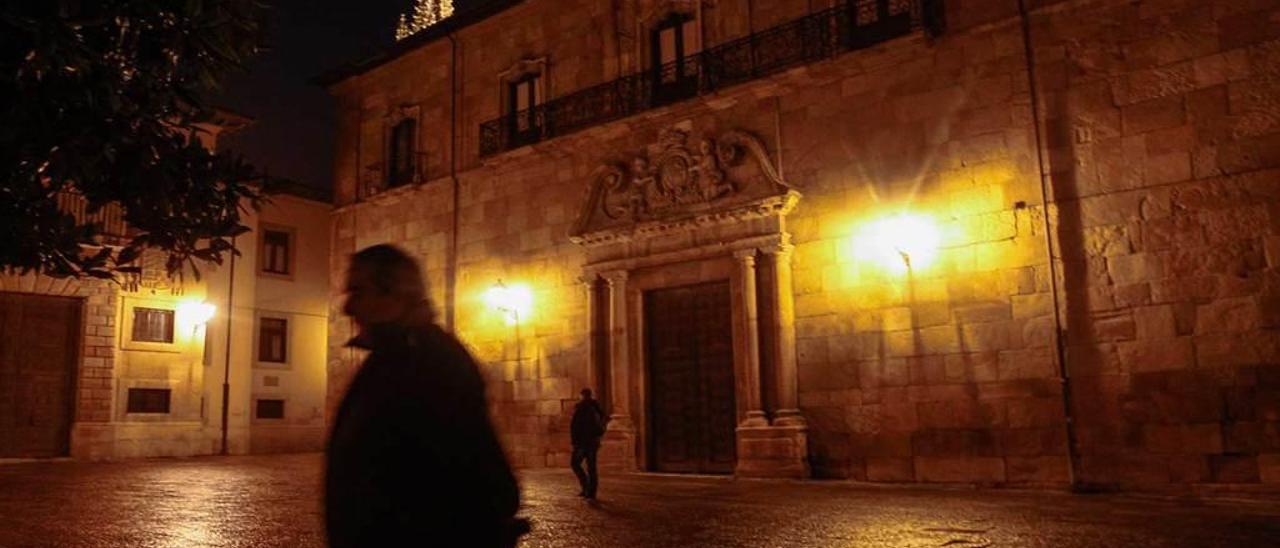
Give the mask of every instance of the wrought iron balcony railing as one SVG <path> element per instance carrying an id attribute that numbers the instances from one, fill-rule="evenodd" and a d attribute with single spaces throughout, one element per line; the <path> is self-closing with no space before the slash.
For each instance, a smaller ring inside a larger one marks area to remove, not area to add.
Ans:
<path id="1" fill-rule="evenodd" d="M 845 4 L 800 18 L 749 36 L 722 44 L 660 67 L 587 88 L 528 109 L 508 114 L 480 125 L 480 155 L 484 157 L 567 134 L 592 126 L 624 118 L 645 110 L 669 104 L 834 56 L 840 53 L 864 48 L 904 35 L 921 26 L 933 33 L 940 32 L 940 0 L 849 0 Z"/>

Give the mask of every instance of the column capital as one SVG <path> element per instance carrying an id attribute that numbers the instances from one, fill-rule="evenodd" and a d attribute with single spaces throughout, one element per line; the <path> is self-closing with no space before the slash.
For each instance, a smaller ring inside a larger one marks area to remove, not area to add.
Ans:
<path id="1" fill-rule="evenodd" d="M 593 287 L 596 282 L 599 278 L 596 274 L 585 274 L 578 277 L 577 278 L 578 283 L 585 286 L 589 288 Z"/>
<path id="2" fill-rule="evenodd" d="M 760 250 L 762 254 L 781 257 L 788 256 L 794 251 L 795 246 L 788 242 L 783 241 L 761 247 Z"/>
<path id="3" fill-rule="evenodd" d="M 748 248 L 746 249 L 738 249 L 733 252 L 733 256 L 741 263 L 747 266 L 754 264 L 757 252 L 757 248 Z"/>
<path id="4" fill-rule="evenodd" d="M 629 276 L 627 271 L 623 270 L 613 270 L 600 273 L 600 276 L 606 280 L 609 284 L 611 286 L 622 283 L 625 283 Z"/>

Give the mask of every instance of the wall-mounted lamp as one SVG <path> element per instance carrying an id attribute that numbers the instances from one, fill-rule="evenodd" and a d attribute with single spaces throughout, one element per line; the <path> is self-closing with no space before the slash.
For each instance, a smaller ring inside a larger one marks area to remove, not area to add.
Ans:
<path id="1" fill-rule="evenodd" d="M 906 213 L 883 218 L 868 224 L 857 239 L 857 248 L 890 271 L 898 273 L 911 273 L 913 270 L 929 266 L 937 257 L 940 238 L 936 225 L 928 217 Z"/>
<path id="2" fill-rule="evenodd" d="M 485 298 L 490 307 L 502 313 L 508 325 L 518 326 L 522 317 L 528 317 L 532 303 L 532 296 L 530 290 L 522 285 L 516 285 L 508 286 L 500 280 L 486 291 Z"/>
<path id="3" fill-rule="evenodd" d="M 530 291 L 526 286 L 520 285 L 509 286 L 499 280 L 485 292 L 485 299 L 490 307 L 504 315 L 507 325 L 514 326 L 516 342 L 516 363 L 522 363 L 522 346 L 520 334 L 520 323 L 521 317 L 527 318 L 532 306 L 532 296 Z"/>
<path id="4" fill-rule="evenodd" d="M 176 310 L 176 320 L 181 325 L 187 325 L 191 326 L 193 330 L 205 324 L 212 319 L 216 312 L 216 306 L 206 302 L 186 301 L 178 304 Z"/>

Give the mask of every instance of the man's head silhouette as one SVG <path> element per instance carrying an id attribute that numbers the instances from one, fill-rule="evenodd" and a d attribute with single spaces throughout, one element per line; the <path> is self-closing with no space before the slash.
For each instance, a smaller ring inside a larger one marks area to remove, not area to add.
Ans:
<path id="1" fill-rule="evenodd" d="M 426 286 L 416 261 L 406 253 L 395 246 L 381 244 L 366 248 L 352 255 L 345 292 L 347 297 L 342 311 L 349 316 L 363 329 L 386 324 L 400 324 L 421 321 L 430 322 L 434 320 L 431 309 L 426 299 Z"/>

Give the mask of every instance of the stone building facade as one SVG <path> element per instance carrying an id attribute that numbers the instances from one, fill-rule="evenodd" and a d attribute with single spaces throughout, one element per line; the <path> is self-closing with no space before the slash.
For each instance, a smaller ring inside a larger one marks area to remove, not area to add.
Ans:
<path id="1" fill-rule="evenodd" d="M 1269 489 L 1280 483 L 1280 59 L 1280 7 L 1266 0 L 1034 0 L 899 1 L 729 0 L 525 0 L 458 15 L 367 60 L 323 77 L 339 104 L 331 268 L 337 296 L 349 253 L 373 243 L 394 242 L 420 256 L 445 320 L 484 361 L 493 413 L 511 457 L 520 466 L 562 466 L 568 458 L 568 415 L 578 388 L 597 387 L 612 415 L 604 456 L 614 468 L 885 481 L 1166 488 L 1208 485 Z M 330 411 L 358 363 L 336 295 L 330 308 Z M 533 302 L 518 318 L 485 304 L 484 295 L 497 283 L 529 287 Z"/>

